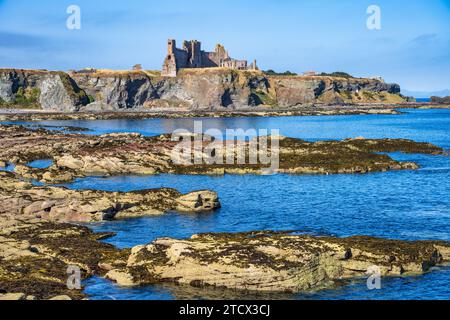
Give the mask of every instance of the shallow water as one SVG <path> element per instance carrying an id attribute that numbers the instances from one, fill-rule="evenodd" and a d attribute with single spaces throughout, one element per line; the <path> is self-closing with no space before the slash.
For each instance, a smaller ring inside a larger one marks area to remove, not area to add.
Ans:
<path id="1" fill-rule="evenodd" d="M 53 160 L 51 159 L 38 159 L 40 160 L 35 160 L 27 164 L 28 167 L 39 169 L 46 169 L 50 167 L 53 163 Z"/>
<path id="2" fill-rule="evenodd" d="M 227 175 L 223 177 L 163 175 L 159 176 L 95 177 L 80 179 L 66 186 L 77 189 L 91 188 L 114 191 L 125 191 L 164 187 L 172 187 L 184 192 L 202 189 L 212 189 L 219 193 L 223 207 L 215 213 L 196 215 L 184 215 L 173 212 L 163 216 L 89 225 L 96 231 L 113 231 L 118 235 L 106 241 L 121 247 L 128 247 L 149 242 L 159 237 L 185 238 L 200 232 L 234 232 L 256 230 L 296 230 L 301 232 L 341 236 L 364 235 L 410 240 L 429 239 L 450 240 L 450 157 L 423 155 L 406 155 L 397 153 L 392 155 L 395 159 L 413 161 L 422 165 L 419 171 L 404 171 L 361 175 L 299 176 L 280 175 L 270 176 L 233 176 Z M 433 143 L 450 150 L 450 110 L 409 110 L 406 115 L 388 115 L 209 119 L 202 119 L 204 128 L 233 129 L 237 128 L 276 129 L 283 135 L 309 140 L 340 139 L 359 136 L 370 138 L 405 138 Z M 279 296 L 279 298 L 304 299 L 450 299 L 450 269 L 444 267 L 433 273 L 418 277 L 383 279 L 383 289 L 369 292 L 363 280 L 334 289 L 306 295 Z M 129 289 L 119 288 L 110 282 L 97 278 L 86 281 L 86 292 L 94 299 L 159 299 L 194 298 L 246 298 L 226 291 L 222 293 L 163 286 Z M 166 133 L 179 128 L 192 129 L 194 119 L 152 119 L 146 120 L 72 121 L 44 121 L 40 125 L 87 127 L 88 133 L 99 134 L 110 132 L 138 132 L 148 135 Z M 275 296 L 260 296 L 260 298 L 278 298 Z"/>

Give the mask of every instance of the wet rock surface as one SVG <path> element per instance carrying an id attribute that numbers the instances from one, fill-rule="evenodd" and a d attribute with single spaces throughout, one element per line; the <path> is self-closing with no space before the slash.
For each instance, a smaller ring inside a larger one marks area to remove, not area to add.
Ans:
<path id="1" fill-rule="evenodd" d="M 150 119 L 159 118 L 166 119 L 189 118 L 215 118 L 262 117 L 322 116 L 333 115 L 373 115 L 377 114 L 388 115 L 394 115 L 401 114 L 401 109 L 446 109 L 450 108 L 450 104 L 422 103 L 366 103 L 335 105 L 321 104 L 305 104 L 300 106 L 288 108 L 275 108 L 261 106 L 257 109 L 221 110 L 210 111 L 204 110 L 187 111 L 174 108 L 170 108 L 138 109 L 133 111 L 129 109 L 109 110 L 99 103 L 95 102 L 85 107 L 80 111 L 76 112 L 66 112 L 29 110 L 17 109 L 0 109 L 0 121 L 34 121 L 57 120 L 89 120 L 134 119 Z M 92 105 L 99 105 L 99 110 L 94 109 L 98 107 Z"/>
<path id="2" fill-rule="evenodd" d="M 320 289 L 334 285 L 337 281 L 368 276 L 367 272 L 374 268 L 383 276 L 397 276 L 426 273 L 431 267 L 448 262 L 450 258 L 450 244 L 445 242 L 420 241 L 416 242 L 398 241 L 364 237 L 340 238 L 294 235 L 290 233 L 262 232 L 251 232 L 238 234 L 206 234 L 194 235 L 191 239 L 181 240 L 166 238 L 159 239 L 146 246 L 138 246 L 132 249 L 125 268 L 119 268 L 108 273 L 106 277 L 124 286 L 135 286 L 159 283 L 173 283 L 187 286 L 266 292 L 298 292 Z"/>

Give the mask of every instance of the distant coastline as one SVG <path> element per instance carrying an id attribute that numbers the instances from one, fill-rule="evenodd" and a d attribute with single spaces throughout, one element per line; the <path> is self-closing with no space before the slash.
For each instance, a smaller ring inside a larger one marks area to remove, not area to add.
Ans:
<path id="1" fill-rule="evenodd" d="M 434 96 L 439 97 L 443 97 L 450 96 L 450 89 L 441 90 L 437 91 L 416 91 L 412 90 L 402 89 L 402 94 L 406 96 L 411 96 L 416 98 L 417 100 L 422 99 L 430 98 Z"/>

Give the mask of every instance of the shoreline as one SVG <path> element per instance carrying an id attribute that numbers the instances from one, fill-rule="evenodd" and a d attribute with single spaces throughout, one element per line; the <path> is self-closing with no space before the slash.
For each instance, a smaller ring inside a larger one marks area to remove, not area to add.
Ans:
<path id="1" fill-rule="evenodd" d="M 161 109 L 145 110 L 141 109 L 131 110 L 127 109 L 123 110 L 88 112 L 62 112 L 41 110 L 25 109 L 0 109 L 0 121 L 30 121 L 53 120 L 99 120 L 122 119 L 181 118 L 209 118 L 262 117 L 314 116 L 335 115 L 353 115 L 376 114 L 386 115 L 401 114 L 401 109 L 450 109 L 450 105 L 443 104 L 423 103 L 407 103 L 403 104 L 373 104 L 330 106 L 307 106 L 298 108 L 280 109 L 267 108 L 253 109 L 225 110 L 191 110 Z"/>

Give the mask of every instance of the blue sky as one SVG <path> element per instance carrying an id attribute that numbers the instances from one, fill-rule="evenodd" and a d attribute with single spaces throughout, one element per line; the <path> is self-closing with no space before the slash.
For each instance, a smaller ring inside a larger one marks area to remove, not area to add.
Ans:
<path id="1" fill-rule="evenodd" d="M 56 70 L 80 69 L 86 67 L 126 69 L 139 62 L 147 69 L 160 69 L 166 50 L 166 38 L 176 38 L 179 43 L 184 39 L 197 39 L 202 41 L 204 49 L 212 49 L 217 42 L 222 42 L 235 58 L 257 59 L 262 69 L 288 70 L 299 72 L 310 70 L 330 72 L 335 71 L 345 71 L 358 76 L 383 76 L 387 81 L 400 83 L 407 90 L 432 91 L 450 88 L 450 0 L 339 0 L 174 0 L 168 1 L 146 0 L 38 0 L 0 0 L 0 67 L 37 68 Z M 66 29 L 67 7 L 73 4 L 81 6 L 82 30 L 70 30 Z M 373 4 L 380 6 L 382 15 L 382 30 L 367 30 L 367 7 Z"/>

